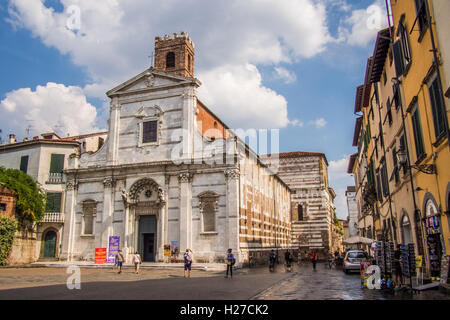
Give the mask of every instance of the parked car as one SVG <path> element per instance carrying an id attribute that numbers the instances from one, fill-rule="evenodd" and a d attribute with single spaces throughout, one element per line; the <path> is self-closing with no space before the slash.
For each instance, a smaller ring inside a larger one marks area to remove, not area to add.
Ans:
<path id="1" fill-rule="evenodd" d="M 370 259 L 369 258 L 368 254 L 364 251 L 360 250 L 351 250 L 346 253 L 344 260 L 343 272 L 348 273 L 351 271 L 354 270 L 360 271 L 360 263 L 366 262 Z"/>

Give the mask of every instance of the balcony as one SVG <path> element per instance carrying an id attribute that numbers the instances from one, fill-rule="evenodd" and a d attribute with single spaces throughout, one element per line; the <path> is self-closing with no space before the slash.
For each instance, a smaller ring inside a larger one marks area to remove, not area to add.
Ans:
<path id="1" fill-rule="evenodd" d="M 48 181 L 45 183 L 50 184 L 62 184 L 63 180 L 63 174 L 61 173 L 54 173 L 50 172 L 49 175 Z"/>
<path id="2" fill-rule="evenodd" d="M 64 223 L 64 213 L 57 213 L 51 212 L 53 213 L 45 213 L 43 219 L 39 222 L 56 223 Z"/>

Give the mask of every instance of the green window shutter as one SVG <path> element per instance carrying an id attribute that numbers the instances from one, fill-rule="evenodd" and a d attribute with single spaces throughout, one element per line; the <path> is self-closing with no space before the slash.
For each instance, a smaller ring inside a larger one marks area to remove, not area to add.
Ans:
<path id="1" fill-rule="evenodd" d="M 403 57 L 402 53 L 401 44 L 399 40 L 395 42 L 394 41 L 393 48 L 394 57 L 396 73 L 397 78 L 398 78 L 403 75 L 404 71 Z"/>
<path id="2" fill-rule="evenodd" d="M 50 169 L 50 173 L 62 173 L 64 168 L 64 154 L 52 154 L 51 157 Z"/>
<path id="3" fill-rule="evenodd" d="M 412 116 L 412 121 L 414 134 L 414 138 L 416 147 L 416 155 L 418 159 L 422 157 L 425 152 L 424 150 L 424 146 L 422 132 L 420 121 L 420 117 L 418 108 L 416 110 Z"/>
<path id="4" fill-rule="evenodd" d="M 20 170 L 25 173 L 27 173 L 28 163 L 29 156 L 22 156 L 21 159 L 20 166 Z"/>
<path id="5" fill-rule="evenodd" d="M 47 193 L 47 199 L 46 208 L 46 212 L 61 212 L 61 201 L 62 193 Z"/>
<path id="6" fill-rule="evenodd" d="M 444 109 L 444 104 L 442 91 L 440 83 L 437 77 L 433 82 L 429 88 L 429 91 L 432 109 L 433 119 L 436 138 L 440 137 L 445 131 L 445 119 L 443 111 Z"/>

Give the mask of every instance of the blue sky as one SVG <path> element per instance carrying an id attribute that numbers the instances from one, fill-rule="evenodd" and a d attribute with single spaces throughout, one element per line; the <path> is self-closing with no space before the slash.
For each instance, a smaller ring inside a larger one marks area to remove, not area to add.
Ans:
<path id="1" fill-rule="evenodd" d="M 3 75 L 0 79 L 0 125 L 3 141 L 13 132 L 21 139 L 27 135 L 27 127 L 31 136 L 54 130 L 63 135 L 85 133 L 107 128 L 108 103 L 105 92 L 147 68 L 155 37 L 186 30 L 195 44 L 196 75 L 203 84 L 199 92 L 203 101 L 232 128 L 280 128 L 280 152 L 299 150 L 325 152 L 329 162 L 330 183 L 339 195 L 335 202 L 339 218 L 347 215 L 344 196 L 345 187 L 353 183 L 352 177 L 346 175 L 347 159 L 355 150 L 351 145 L 355 118 L 353 110 L 356 87 L 363 82 L 366 60 L 372 54 L 376 31 L 386 26 L 384 0 L 286 0 L 281 7 L 278 1 L 261 0 L 169 1 L 118 1 L 57 0 L 47 1 L 10 0 L 0 3 L 0 66 Z"/>

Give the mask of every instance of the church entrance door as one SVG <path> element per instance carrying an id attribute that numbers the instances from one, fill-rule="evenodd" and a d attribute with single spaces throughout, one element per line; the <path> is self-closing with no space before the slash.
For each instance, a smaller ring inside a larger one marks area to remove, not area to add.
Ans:
<path id="1" fill-rule="evenodd" d="M 157 224 L 156 215 L 141 215 L 139 219 L 139 251 L 144 262 L 152 262 L 156 261 L 155 257 L 156 257 Z"/>

